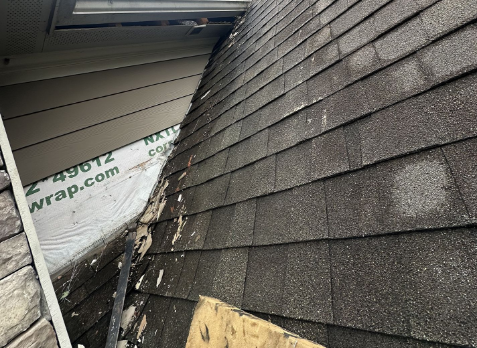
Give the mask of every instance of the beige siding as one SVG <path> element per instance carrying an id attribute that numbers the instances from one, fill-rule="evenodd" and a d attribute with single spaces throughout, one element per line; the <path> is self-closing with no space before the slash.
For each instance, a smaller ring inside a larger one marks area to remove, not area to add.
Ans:
<path id="1" fill-rule="evenodd" d="M 201 74 L 208 59 L 208 54 L 203 56 L 193 57 L 128 67 L 66 77 L 33 82 L 3 87 L 0 88 L 0 110 L 4 119 L 8 119 L 14 117 L 96 98 L 126 91 L 180 78 Z"/>
<path id="2" fill-rule="evenodd" d="M 13 151 L 34 144 L 106 121 L 155 106 L 182 97 L 193 94 L 201 75 L 176 80 L 121 93 L 106 97 L 70 105 L 16 118 L 4 120 L 10 136 L 10 141 Z"/>
<path id="3" fill-rule="evenodd" d="M 191 52 L 189 57 L 94 72 L 0 87 L 0 108 L 22 181 L 26 185 L 123 146 L 181 122 L 187 110 L 209 56 L 196 54 Z"/>
<path id="4" fill-rule="evenodd" d="M 131 143 L 148 135 L 176 124 L 182 119 L 190 103 L 190 95 L 176 100 L 126 116 L 103 123 L 56 138 L 14 152 L 18 168 L 24 185 L 88 160 L 124 145 Z"/>

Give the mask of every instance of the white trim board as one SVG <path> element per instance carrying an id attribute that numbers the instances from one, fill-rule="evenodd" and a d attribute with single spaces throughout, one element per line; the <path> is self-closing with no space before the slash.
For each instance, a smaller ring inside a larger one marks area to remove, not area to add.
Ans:
<path id="1" fill-rule="evenodd" d="M 25 233 L 27 237 L 36 270 L 52 319 L 53 325 L 55 329 L 60 348 L 72 348 L 60 308 L 40 246 L 38 238 L 24 193 L 23 188 L 13 155 L 3 123 L 0 116 L 0 144 L 5 162 L 10 178 L 16 202 L 22 221 Z"/>

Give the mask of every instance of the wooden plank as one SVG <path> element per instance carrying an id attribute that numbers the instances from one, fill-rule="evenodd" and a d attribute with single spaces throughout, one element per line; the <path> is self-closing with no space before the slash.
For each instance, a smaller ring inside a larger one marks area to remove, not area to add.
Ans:
<path id="1" fill-rule="evenodd" d="M 188 108 L 192 96 L 191 95 L 161 105 L 75 132 L 39 144 L 14 151 L 15 158 L 23 184 L 26 185 L 73 166 L 138 140 L 149 135 L 172 126 L 181 122 Z"/>
<path id="2" fill-rule="evenodd" d="M 137 88 L 194 75 L 201 74 L 208 60 L 208 55 L 193 57 L 115 69 L 54 79 L 33 82 L 9 86 L 0 87 L 0 110 L 4 119 L 66 105 L 126 91 Z"/>
<path id="3" fill-rule="evenodd" d="M 121 269 L 115 298 L 108 332 L 106 348 L 116 348 L 120 328 L 121 320 L 129 275 L 136 234 L 135 228 L 129 232 L 127 237 L 124 257 Z"/>
<path id="4" fill-rule="evenodd" d="M 105 97 L 29 115 L 6 120 L 4 122 L 13 150 L 51 139 L 87 127 L 167 102 L 188 95 L 193 94 L 200 79 L 200 75 L 173 81 Z"/>

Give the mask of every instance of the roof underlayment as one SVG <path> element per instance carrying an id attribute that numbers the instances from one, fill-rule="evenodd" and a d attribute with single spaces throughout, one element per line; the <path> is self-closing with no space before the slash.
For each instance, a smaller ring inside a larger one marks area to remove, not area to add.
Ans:
<path id="1" fill-rule="evenodd" d="M 165 206 L 151 235 L 152 243 L 133 278 L 125 309 L 135 305 L 134 319 L 123 337 L 139 347 L 184 347 L 193 311 L 200 295 L 215 297 L 327 347 L 401 347 L 414 348 L 477 347 L 476 305 L 477 259 L 476 253 L 477 189 L 476 169 L 477 143 L 476 103 L 477 99 L 477 2 L 470 0 L 302 0 L 256 0 L 228 38 L 215 48 L 162 177 Z M 70 307 L 64 311 L 72 340 L 89 348 L 99 347 L 108 324 L 115 283 L 114 277 L 78 306 L 84 311 L 101 302 L 101 312 L 88 323 Z M 102 279 L 108 274 L 108 262 L 96 270 Z M 109 263 L 117 268 L 118 257 Z"/>

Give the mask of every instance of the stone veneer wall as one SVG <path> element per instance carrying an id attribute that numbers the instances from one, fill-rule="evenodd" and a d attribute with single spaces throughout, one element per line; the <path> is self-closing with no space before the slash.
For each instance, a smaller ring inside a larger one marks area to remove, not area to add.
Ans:
<path id="1" fill-rule="evenodd" d="M 55 331 L 50 323 L 51 318 L 43 297 L 42 291 L 33 262 L 31 252 L 13 194 L 8 170 L 5 166 L 2 155 L 0 153 L 0 310 L 2 314 L 0 318 L 0 347 L 11 348 L 23 348 L 27 347 L 50 348 L 58 347 Z"/>

